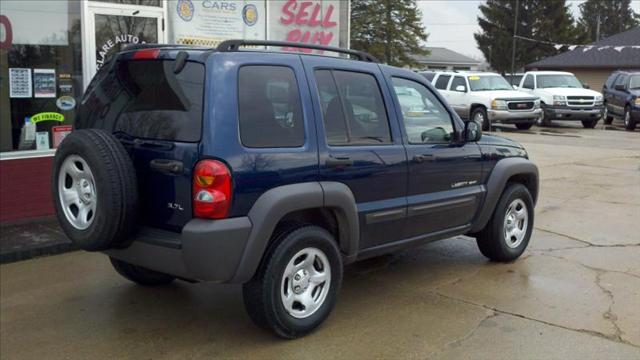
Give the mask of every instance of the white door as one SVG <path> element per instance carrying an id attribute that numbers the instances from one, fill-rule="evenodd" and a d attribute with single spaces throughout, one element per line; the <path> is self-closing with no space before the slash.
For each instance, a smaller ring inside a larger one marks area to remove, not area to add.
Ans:
<path id="1" fill-rule="evenodd" d="M 448 102 L 454 109 L 462 118 L 466 118 L 469 116 L 467 107 L 466 102 L 468 92 L 468 88 L 464 77 L 456 75 L 452 79 L 449 85 L 448 92 Z M 457 90 L 459 87 L 463 87 L 463 90 Z"/>
<path id="2" fill-rule="evenodd" d="M 84 61 L 84 83 L 85 89 L 97 71 L 109 58 L 129 44 L 136 43 L 167 43 L 166 34 L 164 29 L 165 7 L 159 7 L 93 2 L 84 2 L 83 17 L 83 31 L 85 44 L 83 53 Z"/>

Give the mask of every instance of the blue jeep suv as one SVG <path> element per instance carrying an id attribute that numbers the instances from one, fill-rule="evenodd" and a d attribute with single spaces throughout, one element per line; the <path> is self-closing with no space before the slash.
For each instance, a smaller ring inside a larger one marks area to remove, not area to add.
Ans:
<path id="1" fill-rule="evenodd" d="M 64 139 L 55 156 L 52 186 L 57 217 L 69 238 L 81 249 L 106 253 L 119 274 L 141 285 L 162 285 L 177 279 L 242 284 L 245 307 L 254 322 L 288 339 L 308 334 L 325 320 L 336 303 L 345 264 L 393 251 L 463 234 L 475 237 L 481 253 L 493 261 L 511 261 L 523 254 L 532 233 L 539 172 L 520 144 L 500 137 L 482 135 L 478 123 L 462 121 L 424 77 L 408 70 L 380 64 L 371 55 L 354 50 L 308 45 L 302 47 L 339 53 L 346 57 L 275 51 L 273 47 L 300 48 L 300 44 L 265 41 L 231 40 L 213 49 L 167 45 L 135 45 L 116 55 L 99 70 L 86 91 L 79 107 L 76 130 Z"/>
<path id="2" fill-rule="evenodd" d="M 614 116 L 620 118 L 624 121 L 625 129 L 633 131 L 640 122 L 640 71 L 615 71 L 609 77 L 603 86 L 603 94 L 605 102 L 605 111 L 604 120 L 605 124 L 612 124 Z"/>

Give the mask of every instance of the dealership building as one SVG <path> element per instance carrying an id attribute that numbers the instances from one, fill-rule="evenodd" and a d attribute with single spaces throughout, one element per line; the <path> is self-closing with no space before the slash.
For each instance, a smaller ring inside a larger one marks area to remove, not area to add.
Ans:
<path id="1" fill-rule="evenodd" d="M 345 47 L 349 47 L 349 1 L 331 0 L 302 1 L 298 0 L 239 0 L 235 1 L 193 0 L 2 0 L 0 7 L 0 225 L 50 217 L 54 213 L 50 187 L 52 162 L 55 150 L 66 134 L 73 131 L 77 107 L 87 86 L 98 69 L 116 52 L 133 43 L 156 43 L 183 44 L 213 47 L 226 39 L 279 40 Z"/>

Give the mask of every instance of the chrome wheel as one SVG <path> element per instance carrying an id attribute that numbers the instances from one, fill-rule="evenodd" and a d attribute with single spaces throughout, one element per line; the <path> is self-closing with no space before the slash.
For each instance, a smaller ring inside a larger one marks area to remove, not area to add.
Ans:
<path id="1" fill-rule="evenodd" d="M 281 283 L 281 299 L 285 309 L 292 317 L 300 319 L 309 317 L 321 307 L 326 299 L 331 283 L 331 270 L 329 261 L 324 252 L 316 248 L 305 248 L 295 254 L 289 262 L 284 271 Z"/>
<path id="2" fill-rule="evenodd" d="M 94 177 L 89 166 L 83 158 L 77 155 L 70 155 L 64 161 L 60 169 L 58 180 L 58 189 L 60 205 L 66 218 L 72 226 L 79 230 L 85 230 L 90 226 L 95 217 L 97 197 Z"/>
<path id="3" fill-rule="evenodd" d="M 481 125 L 483 125 L 485 121 L 485 117 L 482 111 L 477 111 L 474 115 L 473 120 Z"/>
<path id="4" fill-rule="evenodd" d="M 516 199 L 508 206 L 505 215 L 503 229 L 504 227 L 504 238 L 508 247 L 513 248 L 517 248 L 524 240 L 527 232 L 528 222 L 528 211 L 524 201 L 520 199 Z"/>
<path id="5" fill-rule="evenodd" d="M 624 116 L 624 123 L 625 127 L 628 127 L 630 123 L 630 111 L 625 111 Z"/>

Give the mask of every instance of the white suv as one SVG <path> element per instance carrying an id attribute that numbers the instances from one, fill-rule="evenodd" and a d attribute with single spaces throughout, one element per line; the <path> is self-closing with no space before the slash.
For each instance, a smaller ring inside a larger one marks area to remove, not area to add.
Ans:
<path id="1" fill-rule="evenodd" d="M 470 119 L 482 124 L 483 130 L 489 130 L 492 123 L 498 122 L 502 123 L 513 124 L 519 129 L 528 130 L 542 115 L 539 98 L 530 94 L 514 90 L 512 86 L 501 76 L 495 73 L 475 72 L 437 72 L 433 79 L 432 83 L 445 98 L 455 111 L 464 119 Z"/>
<path id="2" fill-rule="evenodd" d="M 603 97 L 601 93 L 584 88 L 583 84 L 572 73 L 556 71 L 533 71 L 525 73 L 520 83 L 519 89 L 540 98 L 544 116 L 539 121 L 539 125 L 548 126 L 552 119 L 563 120 L 580 120 L 585 128 L 594 128 L 604 112 Z"/>

